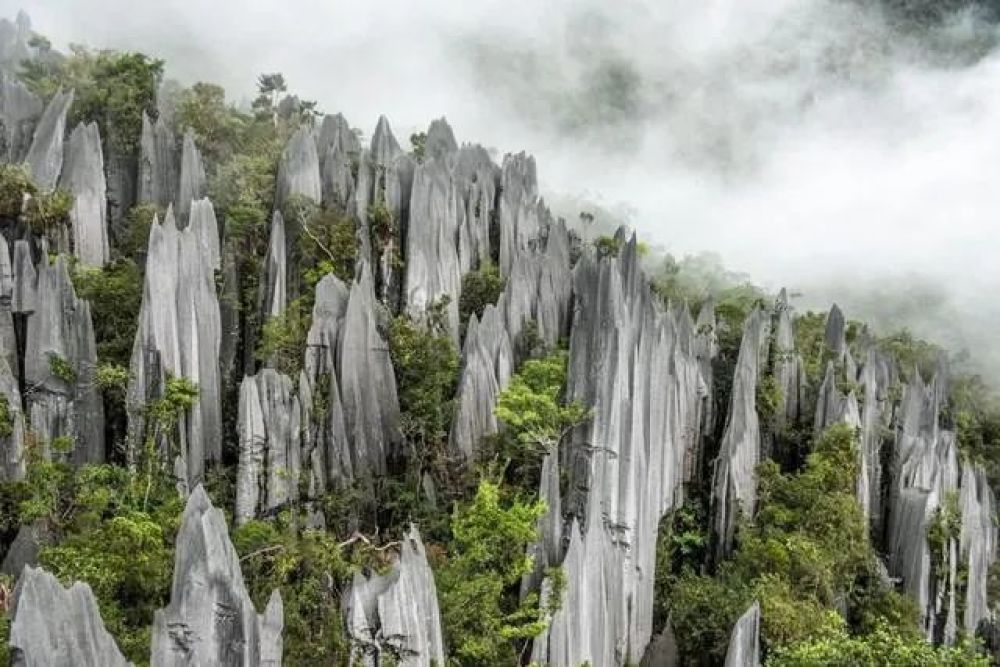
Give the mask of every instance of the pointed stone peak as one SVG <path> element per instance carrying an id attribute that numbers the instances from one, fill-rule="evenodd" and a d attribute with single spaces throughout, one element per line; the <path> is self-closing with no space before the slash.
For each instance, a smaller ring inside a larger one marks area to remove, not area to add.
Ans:
<path id="1" fill-rule="evenodd" d="M 447 155 L 454 153 L 459 149 L 452 129 L 444 117 L 432 121 L 427 132 L 426 155 L 427 159 L 442 158 Z"/>
<path id="2" fill-rule="evenodd" d="M 757 667 L 761 664 L 760 655 L 760 643 L 759 638 L 760 630 L 761 614 L 759 602 L 755 601 L 736 623 L 731 635 L 725 663 L 725 667 Z"/>
<path id="3" fill-rule="evenodd" d="M 63 149 L 67 115 L 74 99 L 74 90 L 65 91 L 60 90 L 50 101 L 36 127 L 34 135 L 25 163 L 36 185 L 44 191 L 52 190 L 55 186 L 62 170 L 64 153 Z"/>
<path id="4" fill-rule="evenodd" d="M 202 157 L 200 152 L 196 145 L 194 132 L 190 127 L 185 132 L 182 147 L 180 178 L 178 187 L 177 208 L 178 222 L 181 227 L 186 226 L 191 212 L 192 203 L 204 197 L 207 192 L 207 179 Z"/>
<path id="5" fill-rule="evenodd" d="M 385 166 L 392 163 L 403 151 L 393 133 L 388 120 L 383 114 L 379 119 L 371 141 L 371 146 L 370 150 L 372 159 L 376 165 Z"/>
<path id="6" fill-rule="evenodd" d="M 15 665 L 98 665 L 110 667 L 124 667 L 131 664 L 125 659 L 110 633 L 106 630 L 91 588 L 85 583 L 77 582 L 65 589 L 56 577 L 40 568 L 26 566 L 18 581 L 11 610 L 10 645 Z"/>
<path id="7" fill-rule="evenodd" d="M 826 345 L 840 357 L 846 350 L 846 321 L 843 313 L 837 304 L 834 304 L 831 309 L 827 318 L 825 334 Z"/>

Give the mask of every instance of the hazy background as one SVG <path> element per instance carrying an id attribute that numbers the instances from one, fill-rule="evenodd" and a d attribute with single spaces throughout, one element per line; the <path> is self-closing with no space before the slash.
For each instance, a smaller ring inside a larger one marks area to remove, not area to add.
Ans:
<path id="1" fill-rule="evenodd" d="M 446 115 L 460 140 L 476 141 L 504 152 L 524 149 L 537 155 L 542 188 L 562 202 L 586 199 L 624 213 L 643 238 L 679 256 L 706 250 L 719 253 L 727 265 L 774 289 L 785 284 L 801 293 L 800 307 L 840 302 L 849 315 L 873 320 L 884 328 L 906 325 L 957 350 L 967 348 L 999 378 L 1000 236 L 1000 51 L 994 48 L 995 25 L 966 10 L 928 28 L 902 24 L 873 0 L 567 1 L 510 0 L 482 2 L 189 0 L 131 1 L 33 0 L 28 7 L 36 31 L 49 36 L 58 49 L 71 42 L 139 50 L 167 59 L 169 75 L 189 84 L 201 79 L 222 83 L 235 101 L 252 96 L 256 73 L 280 70 L 293 91 L 370 133 L 380 112 L 387 114 L 401 142 L 436 116 Z M 23 3 L 0 0 L 0 14 L 12 17 Z"/>

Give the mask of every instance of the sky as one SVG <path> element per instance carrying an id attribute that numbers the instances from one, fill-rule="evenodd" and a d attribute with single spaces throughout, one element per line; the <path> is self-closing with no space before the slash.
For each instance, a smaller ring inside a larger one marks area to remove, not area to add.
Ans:
<path id="1" fill-rule="evenodd" d="M 707 0 L 698 4 L 680 0 L 497 0 L 467 1 L 218 0 L 208 1 L 32 0 L 28 8 L 35 28 L 61 49 L 71 42 L 143 51 L 167 60 L 168 75 L 188 84 L 202 79 L 223 84 L 234 101 L 251 97 L 257 73 L 281 71 L 294 92 L 370 133 L 380 113 L 388 117 L 401 141 L 436 117 L 447 116 L 458 138 L 505 152 L 525 150 L 536 155 L 542 190 L 555 203 L 590 201 L 620 213 L 643 239 L 678 256 L 709 251 L 772 290 L 786 285 L 799 294 L 800 308 L 839 302 L 849 315 L 873 320 L 884 329 L 906 325 L 957 350 L 968 348 L 990 376 L 1000 379 L 1000 352 L 995 333 L 1000 322 L 1000 234 L 997 223 L 1000 199 L 1000 52 L 990 46 L 997 29 L 967 12 L 928 29 L 908 29 L 867 0 Z M 0 0 L 0 15 L 13 16 L 23 3 Z"/>

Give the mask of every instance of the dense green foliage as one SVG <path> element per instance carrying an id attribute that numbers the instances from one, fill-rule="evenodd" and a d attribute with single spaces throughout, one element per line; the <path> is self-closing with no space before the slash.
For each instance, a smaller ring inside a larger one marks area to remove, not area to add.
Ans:
<path id="1" fill-rule="evenodd" d="M 33 91 L 47 98 L 60 89 L 75 90 L 75 100 L 71 111 L 70 126 L 82 121 L 97 122 L 107 146 L 122 156 L 134 152 L 139 144 L 142 128 L 142 115 L 144 111 L 155 115 L 156 91 L 162 77 L 163 62 L 139 53 L 122 53 L 111 51 L 92 51 L 75 44 L 66 59 L 33 60 L 24 62 L 21 78 Z"/>
<path id="2" fill-rule="evenodd" d="M 657 566 L 681 573 L 657 576 L 657 596 L 666 606 L 659 618 L 670 615 L 682 655 L 695 664 L 711 664 L 724 658 L 732 625 L 753 599 L 759 600 L 762 608 L 762 642 L 768 651 L 817 644 L 840 636 L 862 644 L 878 641 L 869 635 L 888 622 L 917 651 L 923 644 L 916 626 L 916 611 L 911 603 L 878 582 L 875 559 L 862 511 L 854 496 L 858 462 L 854 433 L 846 426 L 833 426 L 818 439 L 799 473 L 782 473 L 773 461 L 765 461 L 759 468 L 758 508 L 754 517 L 743 525 L 738 534 L 738 547 L 731 559 L 721 563 L 715 577 L 697 573 L 698 564 L 683 560 L 689 552 L 698 553 L 705 541 L 687 516 L 678 535 L 670 532 L 660 551 L 667 554 Z M 848 612 L 845 620 L 835 609 L 846 601 Z"/>
<path id="3" fill-rule="evenodd" d="M 446 303 L 440 302 L 431 308 L 425 325 L 414 322 L 405 315 L 398 316 L 392 321 L 388 336 L 390 351 L 396 375 L 398 394 L 404 421 L 404 434 L 419 455 L 426 447 L 444 442 L 453 414 L 452 400 L 458 380 L 459 362 L 458 352 L 447 331 Z"/>
<path id="4" fill-rule="evenodd" d="M 496 304 L 504 289 L 505 280 L 501 275 L 498 267 L 491 263 L 486 263 L 477 270 L 466 274 L 463 278 L 459 301 L 459 321 L 465 327 L 472 314 L 481 317 L 486 306 L 490 304 Z"/>
<path id="5" fill-rule="evenodd" d="M 544 346 L 535 322 L 526 322 L 514 348 L 521 365 L 500 393 L 494 412 L 503 428 L 477 445 L 477 460 L 461 460 L 448 445 L 461 359 L 451 332 L 501 298 L 506 280 L 489 261 L 462 278 L 457 323 L 447 321 L 448 301 L 437 302 L 421 317 L 377 315 L 395 370 L 406 450 L 386 476 L 335 489 L 313 500 L 325 514 L 326 530 L 306 530 L 308 509 L 297 502 L 231 531 L 248 589 L 259 610 L 277 588 L 284 601 L 284 663 L 348 665 L 352 657 L 343 626 L 341 597 L 355 573 L 386 572 L 410 521 L 418 522 L 435 575 L 451 665 L 524 664 L 527 650 L 561 600 L 562 570 L 546 571 L 555 593 L 546 602 L 520 592 L 522 578 L 536 569 L 528 553 L 546 509 L 536 496 L 543 457 L 562 454 L 566 434 L 589 418 L 588 406 L 566 400 L 568 352 Z M 914 604 L 883 581 L 854 486 L 858 470 L 856 434 L 842 426 L 814 435 L 809 418 L 772 432 L 784 396 L 774 377 L 775 358 L 764 359 L 755 401 L 772 458 L 757 467 L 758 501 L 754 514 L 742 518 L 734 551 L 722 561 L 713 556 L 707 485 L 724 424 L 744 323 L 755 307 L 772 308 L 773 298 L 708 255 L 643 259 L 652 269 L 652 288 L 664 306 L 715 307 L 715 339 L 714 431 L 706 434 L 684 502 L 662 519 L 657 543 L 654 630 L 671 623 L 687 664 L 721 664 L 733 624 L 754 599 L 762 604 L 762 642 L 771 665 L 950 665 L 982 663 L 967 646 L 935 648 L 923 641 Z M 152 223 L 165 212 L 145 203 L 128 209 L 111 247 L 114 261 L 102 269 L 71 266 L 76 293 L 90 303 L 98 353 L 95 383 L 103 391 L 111 464 L 73 469 L 61 460 L 74 443 L 71 435 L 42 442 L 27 426 L 27 479 L 0 484 L 0 555 L 22 526 L 38 522 L 52 534 L 40 562 L 65 581 L 86 580 L 96 593 L 105 623 L 131 660 L 147 661 L 153 611 L 168 602 L 181 502 L 164 460 L 178 447 L 178 423 L 197 402 L 199 387 L 186 377 L 167 377 L 161 397 L 137 407 L 152 428 L 145 442 L 126 440 L 126 393 L 145 270 L 145 250 Z M 276 207 L 276 174 L 286 140 L 300 127 L 315 127 L 317 104 L 292 97 L 281 73 L 261 74 L 252 110 L 236 109 L 219 86 L 208 82 L 161 88 L 158 99 L 174 131 L 190 129 L 207 165 L 208 189 L 222 225 L 227 269 L 222 304 L 237 320 L 239 348 L 223 382 L 225 419 L 224 467 L 209 471 L 206 485 L 219 508 L 233 508 L 234 413 L 239 379 L 267 365 L 294 378 L 302 367 L 316 284 L 330 273 L 349 284 L 359 271 L 359 241 L 370 242 L 376 263 L 402 269 L 401 226 L 386 203 L 385 178 L 377 178 L 365 217 L 369 238 L 345 202 L 319 204 L 295 196 L 280 204 L 287 235 L 289 303 L 284 313 L 263 320 L 261 281 Z M 20 75 L 30 88 L 49 99 L 59 88 L 77 91 L 69 122 L 98 122 L 111 172 L 137 157 L 143 111 L 155 118 L 163 63 L 144 55 L 73 48 L 68 57 L 35 60 Z M 959 376 L 953 383 L 941 426 L 955 429 L 962 454 L 984 465 L 993 488 L 1000 488 L 1000 404 L 979 377 Z M 21 166 L 0 165 L 0 221 L 49 237 L 51 249 L 66 237 L 72 200 L 64 191 L 41 193 Z M 944 351 L 904 331 L 879 337 L 850 321 L 846 341 L 857 352 L 859 338 L 871 339 L 899 361 L 903 381 L 931 377 Z M 810 415 L 831 352 L 825 344 L 826 315 L 808 312 L 794 318 L 795 345 L 805 364 L 804 414 Z M 931 521 L 928 538 L 933 566 L 941 575 L 946 551 L 961 529 L 956 497 L 948 496 Z M 582 227 L 598 233 L 586 249 L 601 258 L 618 257 L 623 245 L 618 237 L 593 229 L 594 214 L 581 213 Z M 72 383 L 78 370 L 54 353 L 49 357 L 51 374 Z M 13 434 L 12 406 L 0 395 L 0 438 Z M 425 159 L 427 134 L 410 136 L 412 157 Z M 393 290 L 376 271 L 375 287 L 393 310 Z M 330 394 L 320 384 L 315 393 L 314 415 L 322 415 Z M 7 619 L 0 608 L 0 665 L 5 662 Z M 990 599 L 1000 599 L 999 565 L 990 573 Z M 609 90 L 629 79 L 610 69 Z M 838 387 L 854 388 L 840 363 Z"/>
<path id="6" fill-rule="evenodd" d="M 452 522 L 453 540 L 449 559 L 436 572 L 444 631 L 452 656 L 460 665 L 518 665 L 517 647 L 545 629 L 544 613 L 535 594 L 519 601 L 518 588 L 522 577 L 532 571 L 532 558 L 525 553 L 527 548 L 537 537 L 536 523 L 545 511 L 545 505 L 539 501 L 527 503 L 517 499 L 503 503 L 499 486 L 489 481 L 482 481 L 472 502 L 458 509 Z"/>
<path id="7" fill-rule="evenodd" d="M 578 402 L 565 403 L 561 398 L 565 388 L 569 355 L 565 350 L 558 350 L 546 357 L 527 360 L 511 379 L 507 387 L 501 392 L 496 409 L 496 415 L 510 431 L 516 442 L 522 446 L 534 448 L 539 455 L 551 452 L 568 430 L 585 420 L 589 414 L 587 408 Z"/>

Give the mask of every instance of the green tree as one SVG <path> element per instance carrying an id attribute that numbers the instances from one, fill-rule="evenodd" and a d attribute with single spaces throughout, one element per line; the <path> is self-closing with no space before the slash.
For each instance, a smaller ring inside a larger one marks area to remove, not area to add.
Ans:
<path id="1" fill-rule="evenodd" d="M 491 481 L 481 481 L 473 501 L 456 509 L 452 522 L 453 540 L 448 559 L 436 572 L 444 631 L 451 655 L 462 665 L 517 665 L 519 660 L 514 643 L 535 637 L 545 629 L 545 623 L 536 595 L 519 602 L 518 588 L 521 578 L 532 571 L 532 559 L 526 552 L 527 546 L 537 539 L 536 523 L 546 509 L 543 502 L 501 501 L 501 488 Z"/>
<path id="2" fill-rule="evenodd" d="M 552 449 L 570 429 L 586 420 L 590 411 L 577 400 L 564 405 L 562 400 L 567 376 L 568 352 L 560 349 L 541 359 L 529 359 L 511 379 L 507 387 L 500 394 L 495 412 L 497 416 L 513 434 L 518 443 L 524 446 L 535 448 L 537 454 L 549 453 Z"/>
<path id="3" fill-rule="evenodd" d="M 182 92 L 177 106 L 175 122 L 179 128 L 190 128 L 194 131 L 196 143 L 209 165 L 221 163 L 233 150 L 239 135 L 248 121 L 243 115 L 230 108 L 226 103 L 225 90 L 220 86 L 211 83 L 199 82 Z"/>
<path id="4" fill-rule="evenodd" d="M 770 667 L 880 667 L 884 665 L 903 667 L 986 667 L 991 662 L 964 644 L 954 647 L 937 647 L 928 643 L 921 637 L 906 636 L 890 625 L 882 623 L 872 632 L 864 636 L 851 636 L 842 630 L 818 638 L 777 649 L 770 655 L 766 664 Z"/>
<path id="5" fill-rule="evenodd" d="M 463 278 L 459 301 L 459 320 L 462 327 L 466 326 L 472 314 L 481 317 L 486 306 L 490 304 L 496 304 L 503 292 L 505 285 L 505 281 L 496 265 L 491 262 L 487 262 L 477 270 L 467 273 Z"/>
<path id="6" fill-rule="evenodd" d="M 446 437 L 453 413 L 453 399 L 459 371 L 459 356 L 447 331 L 443 307 L 432 309 L 427 327 L 415 322 L 402 314 L 392 321 L 389 332 L 389 345 L 396 376 L 400 405 L 403 415 L 404 432 L 411 444 L 421 453 L 429 446 L 440 445 Z"/>

